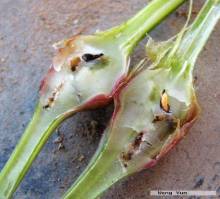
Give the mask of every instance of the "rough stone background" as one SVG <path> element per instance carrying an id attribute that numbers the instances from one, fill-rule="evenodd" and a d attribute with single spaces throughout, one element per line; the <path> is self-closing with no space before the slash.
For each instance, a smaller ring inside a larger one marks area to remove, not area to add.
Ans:
<path id="1" fill-rule="evenodd" d="M 40 81 L 50 65 L 53 54 L 52 44 L 57 41 L 71 36 L 79 30 L 86 34 L 91 33 L 98 29 L 102 30 L 118 24 L 134 14 L 146 4 L 146 0 L 67 0 L 63 1 L 57 0 L 0 0 L 0 169 L 2 168 L 14 148 L 33 112 L 38 96 L 38 86 Z M 203 111 L 198 121 L 186 138 L 155 167 L 132 176 L 118 183 L 103 195 L 103 199 L 149 199 L 149 190 L 156 189 L 181 189 L 220 190 L 220 99 L 220 24 L 218 24 L 207 45 L 198 60 L 195 74 L 197 78 L 196 85 L 198 97 Z M 96 111 L 90 111 L 78 114 L 64 123 L 59 130 L 64 136 L 65 149 L 58 151 L 58 146 L 52 142 L 58 137 L 57 131 L 51 138 L 27 175 L 15 195 L 14 199 L 58 199 L 64 193 L 85 167 L 97 147 L 101 133 L 110 117 L 113 105 Z M 153 31 L 150 35 L 157 39 L 165 39 L 175 34 L 181 27 L 185 21 L 186 5 Z M 137 50 L 133 60 L 138 60 L 143 54 L 144 41 Z M 196 0 L 194 9 L 195 13 L 202 5 L 203 0 Z"/>

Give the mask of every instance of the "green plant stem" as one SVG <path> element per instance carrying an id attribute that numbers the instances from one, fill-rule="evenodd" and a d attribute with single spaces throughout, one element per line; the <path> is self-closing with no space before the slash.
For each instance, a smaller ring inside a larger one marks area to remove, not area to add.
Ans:
<path id="1" fill-rule="evenodd" d="M 112 150 L 111 143 L 106 143 L 107 140 L 109 136 L 105 134 L 109 132 L 108 130 L 104 135 L 105 137 L 102 141 L 99 148 L 88 166 L 81 176 L 74 184 L 65 195 L 63 198 L 66 199 L 71 199 L 75 198 L 80 199 L 92 199 L 96 198 L 112 185 L 120 179 L 124 177 L 126 173 L 122 171 L 121 165 L 119 161 L 116 161 L 118 157 L 118 153 L 117 150 Z"/>
<path id="2" fill-rule="evenodd" d="M 153 0 L 141 11 L 135 16 L 126 23 L 122 26 L 124 26 L 123 30 L 120 30 L 119 40 L 122 46 L 122 48 L 125 48 L 129 54 L 131 53 L 133 49 L 139 42 L 142 39 L 146 36 L 145 34 L 151 30 L 158 24 L 168 15 L 173 11 L 179 6 L 187 0 Z"/>
<path id="3" fill-rule="evenodd" d="M 92 199 L 96 198 L 114 183 L 130 173 L 123 173 L 122 168 L 118 163 L 119 152 L 118 148 L 123 148 L 120 143 L 116 141 L 119 137 L 114 137 L 115 133 L 110 131 L 115 128 L 113 127 L 104 132 L 109 134 L 107 137 L 106 143 L 103 143 L 104 146 L 98 152 L 92 160 L 89 165 L 85 171 L 78 179 L 74 184 L 66 193 L 63 198 L 66 199 Z M 176 52 L 179 52 L 181 57 L 188 61 L 193 65 L 199 53 L 202 49 L 215 26 L 220 16 L 219 0 L 217 1 L 212 0 L 208 0 L 204 6 L 200 13 L 190 28 L 186 32 L 183 38 L 180 42 L 180 46 Z"/>
<path id="4" fill-rule="evenodd" d="M 48 139 L 51 134 L 62 121 L 65 118 L 61 116 L 56 119 L 50 114 L 44 111 L 39 104 L 36 109 L 33 117 L 27 128 L 24 133 L 19 143 L 16 147 L 13 153 L 7 163 L 3 169 L 0 174 L 0 198 L 11 198 L 14 192 L 26 173 L 29 169 L 32 163 Z"/>
<path id="5" fill-rule="evenodd" d="M 191 65 L 194 66 L 194 64 L 199 54 L 202 50 L 206 43 L 209 37 L 218 21 L 220 17 L 220 0 L 207 0 L 205 4 L 196 19 L 187 31 L 182 41 L 177 53 L 178 54 L 184 59 L 188 60 Z"/>
<path id="6" fill-rule="evenodd" d="M 37 108 L 32 120 L 23 135 L 21 139 L 10 158 L 3 169 L 0 174 L 0 198 L 10 198 L 29 169 L 32 163 L 37 156 L 48 139 L 56 127 L 67 117 L 66 115 L 58 114 L 53 115 L 43 111 L 39 104 Z M 103 35 L 115 35 L 115 33 L 118 33 L 117 40 L 118 38 L 118 44 L 130 54 L 139 41 L 144 37 L 146 32 L 148 32 L 158 24 L 164 18 L 175 9 L 185 1 L 183 0 L 154 0 L 145 8 L 141 11 L 133 18 L 123 25 L 105 32 L 104 31 Z"/>

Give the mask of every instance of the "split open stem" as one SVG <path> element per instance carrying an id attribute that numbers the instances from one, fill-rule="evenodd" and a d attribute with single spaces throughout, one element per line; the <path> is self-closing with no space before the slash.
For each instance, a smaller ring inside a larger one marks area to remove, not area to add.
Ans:
<path id="1" fill-rule="evenodd" d="M 67 118 L 68 114 L 61 113 L 57 114 L 52 112 L 43 110 L 42 105 L 39 104 L 36 110 L 32 120 L 23 135 L 10 158 L 3 169 L 0 174 L 0 198 L 10 198 L 13 194 L 23 178 L 29 169 L 32 163 L 35 159 L 50 136 L 53 132 L 63 120 Z M 184 0 L 153 0 L 148 6 L 138 13 L 138 14 L 123 25 L 118 27 L 102 33 L 104 37 L 105 36 L 115 36 L 121 49 L 126 51 L 129 55 L 130 54 L 139 41 L 144 37 L 147 32 L 148 32 L 164 19 L 171 12 L 184 2 Z M 72 107 L 73 109 L 77 107 Z"/>

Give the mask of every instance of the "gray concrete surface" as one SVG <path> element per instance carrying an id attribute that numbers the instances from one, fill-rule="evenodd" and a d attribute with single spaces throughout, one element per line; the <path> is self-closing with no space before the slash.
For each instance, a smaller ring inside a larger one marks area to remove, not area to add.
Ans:
<path id="1" fill-rule="evenodd" d="M 146 0 L 67 0 L 63 1 L 55 0 L 0 0 L 0 170 L 8 158 L 21 135 L 31 116 L 38 97 L 38 86 L 40 81 L 50 65 L 53 52 L 51 45 L 58 40 L 69 37 L 79 30 L 86 34 L 91 33 L 98 29 L 105 29 L 122 22 L 146 4 Z M 194 189 L 197 184 L 197 189 L 204 190 L 220 190 L 220 89 L 219 85 L 220 79 L 220 25 L 219 23 L 197 63 L 195 74 L 197 78 L 196 85 L 198 97 L 203 111 L 198 121 L 186 138 L 155 167 L 132 176 L 117 184 L 104 194 L 103 199 L 149 199 L 149 190 L 156 189 Z M 112 106 L 95 111 L 90 111 L 78 114 L 64 123 L 59 130 L 64 136 L 65 149 L 58 151 L 58 146 L 52 142 L 58 135 L 54 134 L 37 159 L 15 195 L 14 199 L 58 199 L 67 189 L 77 177 L 86 165 L 97 147 L 101 133 L 111 114 Z M 154 30 L 151 34 L 154 38 L 164 39 L 176 33 L 184 23 L 185 18 L 181 13 L 185 11 L 185 6 L 180 10 L 180 17 L 174 14 L 164 23 Z M 143 53 L 143 43 L 134 57 L 134 63 Z M 195 9 L 199 9 L 204 1 L 195 0 Z M 95 127 L 91 124 L 91 120 L 97 121 Z M 95 130 L 94 136 L 90 134 Z"/>

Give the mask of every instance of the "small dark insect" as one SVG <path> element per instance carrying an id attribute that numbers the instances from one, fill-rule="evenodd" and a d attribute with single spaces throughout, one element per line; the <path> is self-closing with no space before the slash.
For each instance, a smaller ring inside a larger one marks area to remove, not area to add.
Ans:
<path id="1" fill-rule="evenodd" d="M 85 62 L 89 62 L 97 59 L 103 56 L 104 54 L 103 53 L 97 54 L 89 54 L 87 53 L 83 55 L 82 58 Z"/>
<path id="2" fill-rule="evenodd" d="M 166 113 L 170 113 L 170 107 L 167 92 L 166 94 L 165 88 L 162 92 L 160 102 L 160 106 Z"/>

